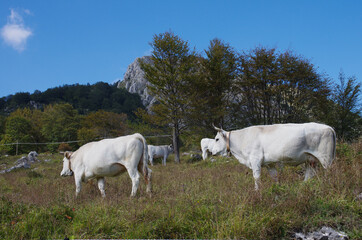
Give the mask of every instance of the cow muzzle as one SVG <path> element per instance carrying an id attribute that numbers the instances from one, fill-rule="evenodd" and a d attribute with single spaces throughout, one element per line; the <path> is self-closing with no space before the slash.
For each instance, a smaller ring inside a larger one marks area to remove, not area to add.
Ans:
<path id="1" fill-rule="evenodd" d="M 61 172 L 61 174 L 60 174 L 62 177 L 71 176 L 73 175 L 73 171 L 69 170 L 67 171 Z"/>

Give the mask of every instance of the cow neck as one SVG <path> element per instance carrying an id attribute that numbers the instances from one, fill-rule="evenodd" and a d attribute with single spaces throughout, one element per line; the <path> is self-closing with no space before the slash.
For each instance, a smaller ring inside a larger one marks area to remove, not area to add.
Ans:
<path id="1" fill-rule="evenodd" d="M 230 150 L 230 137 L 231 131 L 229 132 L 227 132 L 226 137 L 227 152 L 229 155 L 231 151 Z"/>

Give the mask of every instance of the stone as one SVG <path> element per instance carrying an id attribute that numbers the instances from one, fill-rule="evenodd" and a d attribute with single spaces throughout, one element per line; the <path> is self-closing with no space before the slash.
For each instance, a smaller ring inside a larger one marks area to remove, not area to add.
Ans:
<path id="1" fill-rule="evenodd" d="M 349 239 L 347 235 L 343 232 L 339 232 L 329 227 L 324 226 L 318 231 L 313 232 L 305 235 L 302 233 L 297 233 L 295 234 L 295 238 L 299 240 L 347 240 Z"/>
<path id="2" fill-rule="evenodd" d="M 125 88 L 128 92 L 133 93 L 137 93 L 141 98 L 143 104 L 148 110 L 155 101 L 155 98 L 151 95 L 147 87 L 150 83 L 146 80 L 144 76 L 144 72 L 141 68 L 139 62 L 140 59 L 148 64 L 152 63 L 151 57 L 149 56 L 142 56 L 144 57 L 137 58 L 134 62 L 129 65 L 125 74 L 123 80 L 120 80 L 117 85 L 118 88 Z"/>
<path id="3" fill-rule="evenodd" d="M 36 153 L 38 152 L 32 151 L 26 157 L 22 157 L 15 162 L 15 166 L 12 167 L 4 170 L 0 171 L 0 174 L 2 174 L 10 172 L 16 169 L 22 168 L 29 169 L 31 166 L 31 164 L 36 162 L 40 162 L 41 161 L 37 159 L 38 154 Z"/>

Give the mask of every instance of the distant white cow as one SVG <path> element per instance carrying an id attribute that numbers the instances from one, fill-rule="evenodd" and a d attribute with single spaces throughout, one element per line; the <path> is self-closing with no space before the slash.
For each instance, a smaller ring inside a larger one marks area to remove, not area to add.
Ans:
<path id="1" fill-rule="evenodd" d="M 208 156 L 208 150 L 211 154 L 215 140 L 213 139 L 207 138 L 203 138 L 200 143 L 202 152 L 202 157 L 204 161 Z"/>
<path id="2" fill-rule="evenodd" d="M 336 141 L 336 136 L 334 130 L 330 127 L 326 125 L 315 123 L 306 123 L 304 124 L 282 124 L 254 126 L 243 129 L 228 132 L 215 127 L 218 132 L 215 138 L 214 146 L 212 151 L 213 155 L 220 153 L 230 152 L 243 164 L 252 169 L 255 182 L 255 189 L 257 190 L 262 166 L 266 166 L 273 177 L 276 178 L 277 173 L 275 167 L 276 163 L 295 165 L 306 163 L 305 181 L 314 176 L 315 172 L 315 165 L 318 160 L 324 168 L 330 167 L 335 157 Z"/>
<path id="3" fill-rule="evenodd" d="M 166 165 L 166 160 L 167 158 L 173 151 L 172 145 L 164 145 L 158 146 L 148 145 L 148 150 L 149 160 L 152 166 L 153 164 L 153 158 L 159 158 L 163 157 L 162 165 Z"/>
<path id="4" fill-rule="evenodd" d="M 104 182 L 104 177 L 113 177 L 127 171 L 132 181 L 132 188 L 131 197 L 135 196 L 139 185 L 139 172 L 144 176 L 147 187 L 146 192 L 151 193 L 151 170 L 147 167 L 148 150 L 146 141 L 141 134 L 136 133 L 132 135 L 124 136 L 112 139 L 106 139 L 96 142 L 87 143 L 74 152 L 68 152 L 64 153 L 63 166 L 60 176 L 70 176 L 74 174 L 76 189 L 76 195 L 78 195 L 81 189 L 81 183 L 94 178 L 98 180 L 98 186 L 102 196 L 105 197 Z"/>

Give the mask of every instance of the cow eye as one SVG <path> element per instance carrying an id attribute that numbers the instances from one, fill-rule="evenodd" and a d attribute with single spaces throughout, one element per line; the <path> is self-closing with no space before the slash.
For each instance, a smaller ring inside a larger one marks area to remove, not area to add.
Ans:
<path id="1" fill-rule="evenodd" d="M 220 140 L 218 139 L 216 139 L 216 142 Z"/>

